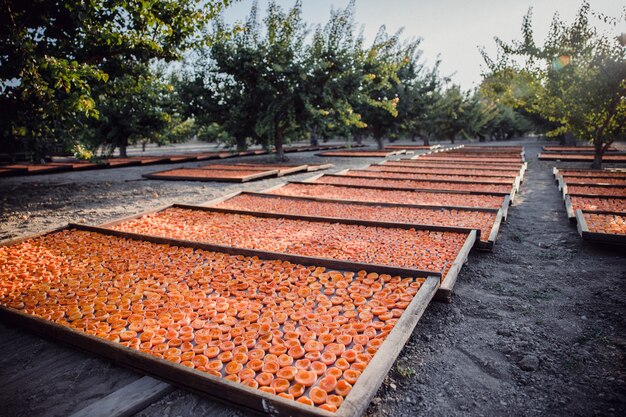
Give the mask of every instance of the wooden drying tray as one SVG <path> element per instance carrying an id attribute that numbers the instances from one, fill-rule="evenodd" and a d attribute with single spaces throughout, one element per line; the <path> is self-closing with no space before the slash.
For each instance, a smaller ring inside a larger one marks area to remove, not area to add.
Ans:
<path id="1" fill-rule="evenodd" d="M 395 160 L 393 161 L 383 161 L 376 164 L 377 165 L 392 167 L 402 167 L 419 169 L 428 168 L 436 168 L 440 169 L 453 168 L 457 169 L 464 166 L 474 166 L 467 169 L 484 169 L 507 172 L 513 172 L 520 176 L 523 182 L 524 175 L 527 167 L 526 163 L 519 167 L 516 163 L 509 166 L 499 165 L 471 164 L 473 163 L 440 163 L 428 161 Z"/>
<path id="2" fill-rule="evenodd" d="M 399 145 L 389 145 L 385 146 L 383 150 L 389 150 L 393 151 L 398 150 L 432 150 L 436 149 L 441 148 L 441 145 L 437 144 L 438 145 L 403 145 L 405 146 Z"/>
<path id="3" fill-rule="evenodd" d="M 374 206 L 393 207 L 402 207 L 437 210 L 441 209 L 465 211 L 474 211 L 495 213 L 496 217 L 489 234 L 486 240 L 481 240 L 481 234 L 479 229 L 473 229 L 450 226 L 441 226 L 425 224 L 417 224 L 402 222 L 375 222 L 386 225 L 383 227 L 404 227 L 408 225 L 412 228 L 424 230 L 453 231 L 459 231 L 464 233 L 470 230 L 476 230 L 476 236 L 475 247 L 480 250 L 489 251 L 493 251 L 493 249 L 501 223 L 505 220 L 502 209 L 436 206 L 390 203 L 382 203 L 313 197 L 291 196 L 286 196 L 274 194 L 270 194 L 265 192 L 238 191 L 211 200 L 202 204 L 201 206 L 208 207 L 214 207 L 219 204 L 241 195 L 248 195 L 271 199 L 283 199 L 296 201 L 323 202 L 335 203 L 349 205 L 360 205 L 368 207 Z M 303 214 L 296 216 L 304 220 L 313 221 L 317 219 L 324 221 L 363 225 L 371 221 L 354 218 L 333 217 L 325 216 L 314 216 Z M 243 214 L 263 214 L 265 213 L 254 210 L 242 210 L 238 210 Z M 286 218 L 290 214 L 277 212 L 270 212 Z"/>
<path id="4" fill-rule="evenodd" d="M 575 213 L 576 217 L 578 234 L 579 233 L 583 240 L 593 241 L 595 242 L 611 244 L 626 244 L 626 235 L 595 232 L 590 232 L 583 214 L 585 213 L 596 214 L 619 215 L 624 217 L 625 213 L 605 211 L 583 211 L 579 209 Z"/>
<path id="5" fill-rule="evenodd" d="M 591 198 L 604 199 L 619 199 L 623 200 L 626 207 L 626 196 L 601 196 L 595 195 L 573 194 L 566 194 L 564 200 L 568 219 L 572 222 L 576 221 L 576 214 L 571 201 L 571 197 Z M 585 210 L 581 210 L 587 213 L 609 213 L 608 211 L 596 210 Z M 611 213 L 622 214 L 626 214 L 626 210 L 623 212 L 609 212 Z"/>
<path id="6" fill-rule="evenodd" d="M 118 364 L 140 372 L 149 374 L 188 390 L 209 396 L 221 402 L 248 410 L 274 416 L 331 417 L 358 417 L 362 415 L 377 391 L 434 295 L 439 284 L 439 277 L 427 275 L 418 276 L 412 275 L 416 278 L 424 277 L 426 280 L 355 384 L 336 413 L 328 412 L 252 388 L 162 359 L 40 318 L 0 305 L 0 319 L 11 325 L 39 333 L 44 336 L 104 357 Z M 233 255 L 257 256 L 261 259 L 278 259 L 287 260 L 308 266 L 321 266 L 331 269 L 356 272 L 362 268 L 356 264 L 305 257 L 276 258 L 274 254 L 208 245 L 195 242 L 173 240 L 149 237 L 119 232 L 97 227 L 70 224 L 65 227 L 38 235 L 42 235 L 68 229 L 82 230 L 131 239 L 226 253 Z M 389 269 L 376 270 L 367 265 L 371 272 L 399 274 L 405 276 L 411 276 L 399 271 L 393 272 Z M 37 236 L 32 236 L 1 244 L 2 246 L 13 245 Z"/>
<path id="7" fill-rule="evenodd" d="M 449 194 L 455 194 L 468 195 L 473 194 L 466 191 L 450 190 L 428 190 L 424 191 L 416 190 L 412 190 L 401 188 L 396 188 L 373 186 L 344 185 L 332 184 L 321 184 L 308 181 L 288 181 L 287 183 L 274 186 L 262 191 L 266 193 L 282 187 L 288 184 L 297 184 L 306 186 L 327 185 L 346 188 L 361 188 L 375 190 L 387 190 L 407 192 L 423 192 Z M 436 207 L 453 208 L 476 209 L 496 209 L 494 208 L 483 208 L 467 206 L 447 206 L 425 205 L 394 203 L 388 203 L 391 204 L 396 204 L 420 207 Z M 503 197 L 503 202 L 500 208 L 503 214 L 503 218 L 506 220 L 508 213 L 508 209 L 511 204 L 511 199 L 509 194 L 503 196 L 495 194 L 498 197 Z M 362 200 L 350 200 L 323 198 L 322 200 L 358 202 Z M 486 195 L 495 196 L 492 193 L 472 193 L 476 195 Z"/>
<path id="8" fill-rule="evenodd" d="M 405 153 L 404 148 L 403 150 L 393 151 L 366 151 L 368 150 L 352 151 L 347 150 L 345 151 L 335 151 L 321 152 L 316 154 L 316 156 L 335 157 L 384 157 L 384 158 L 400 154 Z"/>
<path id="9" fill-rule="evenodd" d="M 444 168 L 431 168 L 407 167 L 404 170 L 405 167 L 383 164 L 373 164 L 376 166 L 384 167 L 384 170 L 371 169 L 371 167 L 364 168 L 365 170 L 373 172 L 405 174 L 443 175 L 460 176 L 464 175 L 462 170 L 456 171 Z M 474 169 L 477 173 L 466 174 L 473 176 L 480 176 L 487 179 L 492 178 L 514 178 L 519 177 L 519 171 L 515 170 L 511 170 L 507 176 L 507 171 L 499 171 L 496 173 L 485 173 L 479 169 Z M 439 170 L 434 172 L 431 170 Z M 467 170 L 471 170 L 469 167 Z"/>
<path id="10" fill-rule="evenodd" d="M 607 188 L 626 189 L 626 185 L 603 184 L 591 183 L 586 183 L 584 184 L 571 184 L 571 186 L 576 187 L 580 186 L 587 187 L 600 188 L 598 189 Z M 569 188 L 566 182 L 559 176 L 558 183 L 559 190 L 561 190 L 563 199 L 565 199 L 565 195 L 569 194 Z M 586 196 L 599 197 L 610 198 L 621 197 L 625 196 L 619 196 L 600 194 L 585 194 Z M 573 193 L 573 195 L 580 195 L 580 193 Z"/>
<path id="11" fill-rule="evenodd" d="M 381 186 L 358 185 L 358 187 L 367 188 L 377 188 L 408 191 L 444 192 L 450 192 L 468 194 L 487 194 L 501 196 L 510 196 L 510 200 L 513 201 L 516 194 L 519 178 L 518 178 L 515 183 L 511 185 L 511 190 L 507 192 L 500 192 L 488 191 L 488 192 L 468 190 L 448 190 L 436 189 L 399 187 L 389 186 L 391 187 Z M 346 176 L 338 173 L 336 174 L 319 174 L 305 180 L 304 182 L 326 185 L 338 185 L 336 184 L 318 183 L 317 180 L 322 177 L 355 178 L 385 179 L 392 180 L 395 179 L 384 178 L 368 177 Z M 422 180 L 424 181 L 445 183 L 446 182 L 456 182 L 454 181 L 447 181 L 439 180 L 435 181 L 427 180 Z M 399 181 L 421 181 L 419 180 L 406 179 L 408 180 L 396 179 Z M 468 183 L 460 182 L 462 184 L 466 184 Z M 345 184 L 349 186 L 353 184 Z M 496 185 L 503 185 L 501 184 L 493 184 Z"/>
<path id="12" fill-rule="evenodd" d="M 419 179 L 408 177 L 390 177 L 384 176 L 386 171 L 373 171 L 365 170 L 365 171 L 383 174 L 379 176 L 359 175 L 347 175 L 348 172 L 358 172 L 363 170 L 351 168 L 337 172 L 331 175 L 361 178 L 369 178 L 397 180 L 402 180 L 425 181 L 447 183 L 475 184 L 494 185 L 506 185 L 510 184 L 515 188 L 515 192 L 519 191 L 519 189 L 521 182 L 519 175 L 514 177 L 503 177 L 510 181 L 504 182 L 496 182 L 489 180 L 493 177 L 486 177 L 482 180 L 440 179 L 428 179 L 430 178 Z M 411 173 L 403 172 L 393 174 L 404 174 L 411 175 Z M 455 175 L 453 174 L 432 174 L 435 175 Z M 455 174 L 459 177 L 463 177 L 463 174 Z M 477 177 L 481 175 L 473 175 Z M 416 173 L 415 175 L 421 175 Z"/>
<path id="13" fill-rule="evenodd" d="M 596 149 L 592 146 L 543 146 L 541 150 L 548 152 L 571 153 L 577 153 L 584 152 L 582 153 L 590 152 L 592 155 Z M 610 147 L 604 152 L 617 152 L 620 150 L 614 147 Z"/>
<path id="14" fill-rule="evenodd" d="M 211 176 L 201 177 L 190 175 L 185 175 L 181 172 L 192 170 L 211 172 L 209 169 L 204 170 L 201 168 L 180 168 L 178 169 L 172 169 L 149 174 L 144 174 L 143 177 L 148 179 L 161 180 L 184 181 L 220 182 L 230 182 L 241 183 L 259 179 L 273 177 L 278 175 L 279 170 L 267 170 L 241 177 L 222 177 L 218 176 L 212 177 Z M 179 173 L 172 175 L 167 175 L 167 172 L 178 171 Z"/>
<path id="15" fill-rule="evenodd" d="M 542 152 L 537 155 L 539 160 L 557 161 L 570 162 L 592 162 L 594 159 L 594 155 L 556 153 L 555 154 Z M 613 155 L 609 154 L 605 154 L 602 160 L 603 163 L 622 163 L 626 162 L 626 154 Z"/>
<path id="16" fill-rule="evenodd" d="M 326 223 L 338 223 L 371 227 L 429 230 L 447 232 L 467 233 L 467 238 L 462 248 L 445 277 L 441 277 L 441 272 L 414 269 L 348 261 L 341 261 L 333 259 L 293 255 L 287 253 L 237 248 L 238 251 L 247 251 L 249 257 L 263 253 L 292 262 L 303 263 L 298 259 L 326 259 L 330 262 L 338 262 L 362 269 L 375 269 L 379 271 L 387 270 L 387 274 L 411 276 L 440 276 L 441 284 L 436 295 L 437 300 L 449 302 L 451 298 L 451 293 L 461 268 L 467 259 L 469 252 L 477 239 L 478 234 L 476 230 L 467 228 L 401 224 L 350 219 L 340 219 L 321 217 L 312 217 L 261 212 L 255 212 L 217 208 L 204 206 L 197 206 L 181 204 L 174 204 L 123 218 L 97 226 L 107 229 L 125 222 L 139 218 L 145 215 L 157 213 L 171 208 L 175 208 L 227 214 L 245 215 L 263 218 L 280 218 Z M 153 236 L 126 232 L 115 231 L 113 232 L 135 236 L 139 239 L 152 241 Z M 177 246 L 178 239 L 153 237 L 160 240 L 155 243 L 168 242 Z M 213 244 L 207 246 L 218 248 L 212 250 L 223 251 L 232 247 Z M 337 266 L 328 266 L 337 269 L 346 268 Z"/>

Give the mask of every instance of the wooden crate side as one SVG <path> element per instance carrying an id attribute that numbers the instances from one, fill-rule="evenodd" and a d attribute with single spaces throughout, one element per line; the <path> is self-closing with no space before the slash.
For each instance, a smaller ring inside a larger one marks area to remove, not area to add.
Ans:
<path id="1" fill-rule="evenodd" d="M 437 291 L 434 299 L 438 301 L 451 302 L 451 295 L 459 273 L 463 265 L 467 261 L 471 248 L 475 245 L 476 233 L 470 233 L 452 265 L 443 279 L 440 287 Z"/>

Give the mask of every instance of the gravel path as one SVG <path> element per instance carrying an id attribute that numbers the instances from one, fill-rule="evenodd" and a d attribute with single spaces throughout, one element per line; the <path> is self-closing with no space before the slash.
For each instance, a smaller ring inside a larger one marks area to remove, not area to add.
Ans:
<path id="1" fill-rule="evenodd" d="M 458 279 L 452 304 L 431 304 L 368 411 L 368 415 L 415 415 L 428 416 L 453 415 L 515 416 L 554 415 L 626 415 L 626 321 L 626 257 L 625 250 L 584 243 L 579 237 L 574 225 L 568 223 L 564 207 L 551 173 L 552 163 L 536 161 L 540 143 L 524 141 L 529 167 L 520 193 L 510 211 L 508 222 L 502 225 L 494 253 L 473 252 Z M 174 202 L 197 203 L 241 189 L 262 190 L 285 180 L 273 179 L 239 185 L 210 183 L 151 181 L 141 179 L 141 174 L 182 166 L 191 167 L 207 163 L 141 167 L 0 179 L 0 240 L 33 234 L 72 222 L 100 223 Z M 5 416 L 68 415 L 134 379 L 134 373 L 103 360 L 2 324 L 0 328 L 0 401 Z M 178 389 L 138 414 L 144 416 L 213 415 L 245 415 L 241 411 L 223 406 L 207 398 Z M 331 172 L 375 162 L 381 159 L 321 158 L 307 153 L 290 155 L 292 162 L 332 162 L 337 166 Z M 246 157 L 220 161 L 226 163 L 270 160 L 266 157 Z M 314 175 L 310 173 L 286 177 L 299 181 Z"/>

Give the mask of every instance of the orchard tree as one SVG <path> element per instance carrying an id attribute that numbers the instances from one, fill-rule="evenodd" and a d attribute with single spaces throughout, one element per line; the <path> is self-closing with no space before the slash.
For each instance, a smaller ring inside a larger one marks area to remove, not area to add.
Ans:
<path id="1" fill-rule="evenodd" d="M 310 136 L 311 145 L 318 145 L 318 137 L 327 137 L 332 134 L 347 135 L 351 128 L 362 128 L 366 126 L 361 119 L 361 115 L 355 112 L 351 101 L 361 85 L 362 75 L 359 69 L 358 52 L 362 47 L 360 39 L 354 37 L 354 0 L 344 9 L 331 10 L 331 15 L 326 25 L 317 27 L 313 34 L 311 43 L 306 49 L 304 62 L 306 74 L 306 82 L 303 86 L 306 92 L 305 99 L 305 118 L 303 122 L 307 124 Z"/>
<path id="2" fill-rule="evenodd" d="M 94 95 L 94 88 L 123 73 L 126 67 L 156 59 L 168 61 L 179 59 L 183 51 L 199 42 L 198 31 L 231 1 L 228 0 L 198 2 L 194 0 L 154 0 L 141 2 L 122 0 L 29 0 L 4 0 L 0 5 L 0 134 L 1 146 L 28 145 L 36 151 L 36 156 L 42 156 L 51 145 L 60 142 L 63 132 L 74 129 L 81 117 L 98 118 L 99 112 Z"/>
<path id="3" fill-rule="evenodd" d="M 509 44 L 498 40 L 499 56 L 497 61 L 485 60 L 492 74 L 504 71 L 524 71 L 540 82 L 541 88 L 537 88 L 537 96 L 528 106 L 528 111 L 536 113 L 556 125 L 547 135 L 556 136 L 570 133 L 578 138 L 592 143 L 596 152 L 592 168 L 601 168 L 602 156 L 614 141 L 626 139 L 626 49 L 620 39 L 599 33 L 589 20 L 595 14 L 590 10 L 589 3 L 584 1 L 573 23 L 569 25 L 555 17 L 543 47 L 535 44 L 531 10 L 525 17 L 522 28 L 522 40 Z M 624 20 L 625 16 L 614 18 L 603 16 L 601 20 L 615 27 Z"/>

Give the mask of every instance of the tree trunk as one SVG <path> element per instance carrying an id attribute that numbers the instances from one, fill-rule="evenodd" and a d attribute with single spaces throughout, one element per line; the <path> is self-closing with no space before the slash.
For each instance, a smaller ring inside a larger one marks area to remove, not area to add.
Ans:
<path id="1" fill-rule="evenodd" d="M 377 136 L 375 137 L 376 141 L 377 147 L 380 151 L 381 150 L 384 148 L 384 144 L 383 137 L 381 136 Z"/>
<path id="2" fill-rule="evenodd" d="M 283 131 L 280 127 L 278 121 L 275 125 L 274 143 L 275 149 L 275 158 L 276 162 L 285 162 L 289 160 L 285 155 L 283 145 L 283 140 L 284 136 Z"/>
<path id="3" fill-rule="evenodd" d="M 431 145 L 430 140 L 430 138 L 428 134 L 422 134 L 423 144 L 425 146 L 429 146 Z"/>
<path id="4" fill-rule="evenodd" d="M 247 150 L 247 145 L 246 138 L 244 137 L 237 137 L 236 139 L 236 143 L 237 151 L 239 151 L 239 152 Z"/>
<path id="5" fill-rule="evenodd" d="M 605 149 L 605 148 L 600 140 L 596 138 L 594 141 L 594 160 L 591 166 L 592 169 L 601 169 L 602 167 L 602 159 Z"/>
<path id="6" fill-rule="evenodd" d="M 416 134 L 413 133 L 411 136 L 411 142 L 416 142 Z"/>
<path id="7" fill-rule="evenodd" d="M 119 146 L 120 157 L 123 158 L 127 158 L 127 152 L 128 140 L 126 139 L 125 138 Z"/>
<path id="8" fill-rule="evenodd" d="M 359 133 L 355 135 L 355 143 L 358 145 L 362 145 L 363 137 L 364 136 L 360 133 Z"/>
<path id="9" fill-rule="evenodd" d="M 455 144 L 455 136 L 453 135 L 450 140 L 451 140 L 451 144 Z"/>
<path id="10" fill-rule="evenodd" d="M 319 141 L 316 133 L 317 129 L 317 127 L 313 127 L 310 132 L 310 145 L 313 146 L 317 146 L 319 145 Z"/>

